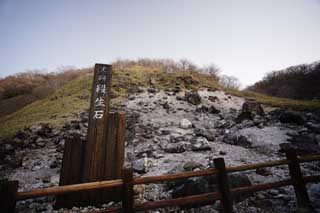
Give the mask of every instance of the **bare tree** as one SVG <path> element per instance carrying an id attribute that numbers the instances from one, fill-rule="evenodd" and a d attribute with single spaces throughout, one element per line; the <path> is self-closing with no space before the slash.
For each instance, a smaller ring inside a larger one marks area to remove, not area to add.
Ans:
<path id="1" fill-rule="evenodd" d="M 204 72 L 208 74 L 217 79 L 219 79 L 220 70 L 217 65 L 216 65 L 212 63 L 208 65 L 203 68 Z"/>
<path id="2" fill-rule="evenodd" d="M 231 89 L 239 90 L 241 85 L 239 80 L 236 77 L 232 76 L 222 75 L 224 76 L 221 76 L 219 80 L 220 84 L 226 88 Z"/>
<path id="3" fill-rule="evenodd" d="M 198 69 L 196 65 L 190 61 L 186 59 L 181 59 L 179 62 L 179 68 L 183 71 L 196 71 Z"/>

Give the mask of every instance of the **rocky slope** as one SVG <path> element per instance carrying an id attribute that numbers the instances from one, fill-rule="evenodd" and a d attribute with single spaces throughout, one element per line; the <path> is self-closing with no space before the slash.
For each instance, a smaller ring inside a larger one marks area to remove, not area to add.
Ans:
<path id="1" fill-rule="evenodd" d="M 136 176 L 148 176 L 204 169 L 212 166 L 212 158 L 223 157 L 228 165 L 240 165 L 284 158 L 281 150 L 292 147 L 302 154 L 319 152 L 320 134 L 320 115 L 316 113 L 305 113 L 268 107 L 231 95 L 219 90 L 207 89 L 201 89 L 197 91 L 183 91 L 177 87 L 172 89 L 159 90 L 154 88 L 142 88 L 131 94 L 124 104 L 114 109 L 127 112 L 126 157 L 126 164 L 133 167 Z M 5 141 L 1 146 L 1 174 L 11 179 L 20 180 L 19 190 L 23 191 L 31 189 L 58 185 L 62 154 L 65 138 L 79 133 L 84 141 L 87 129 L 87 112 L 79 113 L 78 118 L 68 123 L 62 128 L 53 128 L 48 125 L 37 125 L 20 131 L 9 141 Z M 250 196 L 237 197 L 236 212 L 292 212 L 295 208 L 294 192 L 290 186 L 276 190 L 272 190 L 256 193 Z M 136 202 L 149 201 L 204 192 L 215 189 L 215 184 L 205 178 L 193 178 L 186 181 L 164 184 L 157 184 L 143 185 L 136 188 Z M 285 165 L 272 168 L 244 172 L 231 177 L 231 185 L 238 186 L 274 181 L 287 178 L 289 173 Z M 18 209 L 22 212 L 52 212 L 53 197 L 18 202 Z M 308 186 L 314 207 L 320 211 L 320 185 L 313 184 Z M 320 163 L 309 163 L 302 166 L 305 176 L 319 173 Z M 201 208 L 201 212 L 215 212 L 219 210 L 219 202 Z M 75 207 L 73 211 L 84 212 L 89 211 L 90 207 L 80 209 Z M 197 206 L 188 206 L 182 208 L 192 208 Z M 112 203 L 102 206 L 115 205 Z"/>

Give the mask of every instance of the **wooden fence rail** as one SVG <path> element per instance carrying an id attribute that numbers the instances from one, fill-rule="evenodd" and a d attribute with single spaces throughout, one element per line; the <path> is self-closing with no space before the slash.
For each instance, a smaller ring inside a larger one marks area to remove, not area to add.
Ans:
<path id="1" fill-rule="evenodd" d="M 306 188 L 306 183 L 315 182 L 320 182 L 320 175 L 308 176 L 302 176 L 299 163 L 302 163 L 320 160 L 320 155 L 313 155 L 301 157 L 297 157 L 296 153 L 289 150 L 286 154 L 287 159 L 253 164 L 229 167 L 225 167 L 225 163 L 223 158 L 214 159 L 215 169 L 210 169 L 199 171 L 165 175 L 133 178 L 133 174 L 132 169 L 123 169 L 123 179 L 103 181 L 54 187 L 22 192 L 17 192 L 17 181 L 9 181 L 0 185 L 0 209 L 6 209 L 6 212 L 14 212 L 15 201 L 39 197 L 57 195 L 97 189 L 109 189 L 117 187 L 122 187 L 122 208 L 99 211 L 100 212 L 120 211 L 125 212 L 133 212 L 139 210 L 148 210 L 174 206 L 179 206 L 218 200 L 221 201 L 223 211 L 228 213 L 233 212 L 232 201 L 232 197 L 239 193 L 254 192 L 293 185 L 296 195 L 298 208 L 311 209 L 310 200 Z M 134 204 L 134 196 L 133 189 L 134 185 L 142 184 L 159 183 L 167 181 L 174 181 L 182 179 L 186 179 L 191 177 L 208 176 L 212 176 L 217 175 L 219 191 L 210 193 L 195 195 L 179 198 Z M 288 165 L 289 169 L 290 179 L 270 183 L 258 184 L 250 186 L 234 188 L 229 188 L 227 173 L 230 173 L 267 167 L 281 166 L 282 165 Z"/>

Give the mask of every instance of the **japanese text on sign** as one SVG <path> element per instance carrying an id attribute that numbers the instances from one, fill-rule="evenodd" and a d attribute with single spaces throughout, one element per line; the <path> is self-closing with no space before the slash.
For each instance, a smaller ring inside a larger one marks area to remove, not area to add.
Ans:
<path id="1" fill-rule="evenodd" d="M 95 91 L 97 93 L 97 97 L 94 102 L 94 111 L 93 118 L 96 119 L 102 119 L 104 115 L 104 111 L 106 104 L 105 100 L 105 96 L 107 93 L 107 87 L 106 82 L 107 78 L 106 73 L 107 75 L 107 67 L 103 66 L 98 72 L 98 82 L 96 86 Z"/>

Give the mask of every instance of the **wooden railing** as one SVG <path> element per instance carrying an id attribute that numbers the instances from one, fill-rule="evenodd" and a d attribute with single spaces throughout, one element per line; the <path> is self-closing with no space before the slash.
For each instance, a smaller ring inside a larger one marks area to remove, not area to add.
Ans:
<path id="1" fill-rule="evenodd" d="M 131 168 L 125 168 L 123 172 L 123 178 L 121 179 L 70 185 L 39 189 L 22 192 L 17 192 L 18 185 L 18 181 L 10 181 L 1 185 L 0 194 L 0 209 L 5 210 L 2 212 L 14 212 L 15 204 L 16 201 L 39 197 L 65 194 L 75 192 L 86 191 L 96 189 L 108 189 L 118 187 L 122 187 L 122 207 L 105 210 L 98 212 L 111 212 L 115 211 L 126 212 L 134 212 L 138 210 L 150 210 L 154 209 L 213 201 L 220 200 L 223 212 L 233 212 L 233 196 L 239 193 L 249 193 L 276 188 L 293 185 L 296 197 L 298 208 L 308 209 L 312 209 L 306 187 L 306 183 L 315 182 L 320 182 L 320 175 L 308 176 L 303 176 L 300 167 L 300 163 L 315 161 L 320 161 L 320 155 L 305 156 L 298 158 L 294 151 L 288 151 L 286 154 L 287 159 L 266 162 L 239 166 L 226 167 L 223 157 L 214 159 L 215 169 L 210 169 L 199 171 L 165 175 L 133 178 L 133 172 Z M 134 193 L 133 189 L 134 185 L 142 184 L 159 183 L 167 181 L 174 181 L 193 177 L 206 176 L 212 176 L 217 175 L 218 191 L 204 194 L 195 195 L 179 198 L 156 201 L 134 204 Z M 250 170 L 267 167 L 281 166 L 279 165 L 288 165 L 289 169 L 290 178 L 288 179 L 270 183 L 258 184 L 250 186 L 234 188 L 229 188 L 228 177 L 228 173 Z"/>

